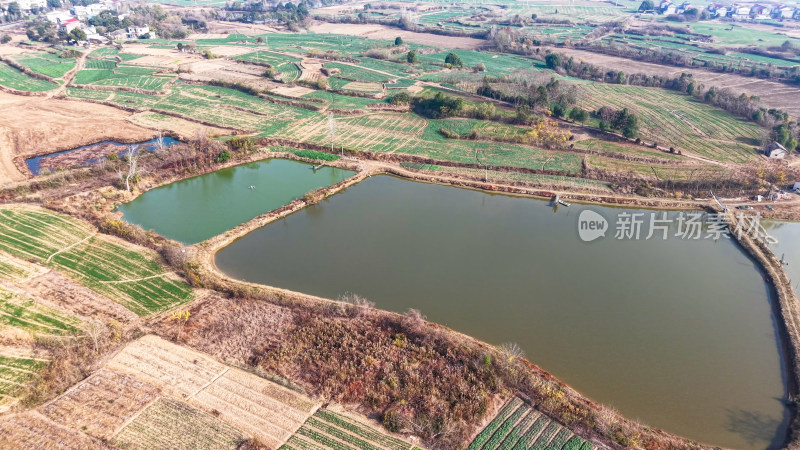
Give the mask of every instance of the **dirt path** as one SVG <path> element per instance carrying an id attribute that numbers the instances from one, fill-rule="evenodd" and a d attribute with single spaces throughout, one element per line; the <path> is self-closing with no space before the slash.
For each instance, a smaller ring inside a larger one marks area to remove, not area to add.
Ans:
<path id="1" fill-rule="evenodd" d="M 62 79 L 64 80 L 63 84 L 57 89 L 47 93 L 48 98 L 58 97 L 62 95 L 66 89 L 71 83 L 77 73 L 85 67 L 85 62 L 89 51 L 82 53 L 80 57 L 76 61 L 76 65 L 73 69 L 66 73 Z"/>

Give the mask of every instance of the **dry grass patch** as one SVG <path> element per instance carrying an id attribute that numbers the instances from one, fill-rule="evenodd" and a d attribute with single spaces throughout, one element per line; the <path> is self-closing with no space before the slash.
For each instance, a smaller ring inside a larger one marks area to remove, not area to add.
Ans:
<path id="1" fill-rule="evenodd" d="M 109 448 L 99 441 L 79 432 L 58 425 L 36 412 L 31 411 L 20 414 L 11 415 L 0 418 L 0 448 L 9 450 L 16 449 L 24 450 L 35 449 L 41 449 L 54 450 L 59 449 L 70 450 L 79 449 L 84 450 L 105 449 Z"/>
<path id="2" fill-rule="evenodd" d="M 101 369 L 85 380 L 72 388 L 54 401 L 42 408 L 42 413 L 55 422 L 76 429 L 80 429 L 92 436 L 102 439 L 108 439 L 114 436 L 122 426 L 158 398 L 159 390 L 128 375 L 106 369 Z"/>
<path id="3" fill-rule="evenodd" d="M 200 353 L 168 342 L 156 336 L 148 335 L 130 343 L 107 363 L 108 368 L 131 375 L 161 389 L 165 392 L 178 398 L 187 398 L 194 395 L 228 369 L 223 365 Z"/>
<path id="4" fill-rule="evenodd" d="M 212 415 L 193 408 L 181 402 L 167 398 L 160 398 L 120 432 L 113 441 L 116 446 L 125 449 L 172 449 L 176 450 L 217 449 L 237 449 L 244 438 L 240 431 L 229 426 Z"/>
<path id="5" fill-rule="evenodd" d="M 15 282 L 23 282 L 48 271 L 49 269 L 43 267 L 21 259 L 12 256 L 4 252 L 0 251 L 0 279 Z"/>
<path id="6" fill-rule="evenodd" d="M 209 354 L 219 359 L 236 365 L 254 362 L 264 352 L 278 345 L 285 333 L 293 325 L 293 316 L 291 310 L 268 302 L 249 299 L 237 299 L 213 297 L 190 308 L 190 318 L 181 335 L 182 340 L 190 347 Z M 169 317 L 159 325 L 161 335 L 174 339 L 176 332 Z"/>

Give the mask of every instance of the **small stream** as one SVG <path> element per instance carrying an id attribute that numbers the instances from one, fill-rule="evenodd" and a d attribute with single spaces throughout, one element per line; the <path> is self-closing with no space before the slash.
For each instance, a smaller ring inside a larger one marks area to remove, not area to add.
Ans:
<path id="1" fill-rule="evenodd" d="M 91 165 L 106 159 L 108 154 L 115 153 L 121 156 L 130 145 L 138 145 L 142 150 L 153 151 L 158 147 L 158 138 L 132 144 L 113 141 L 105 141 L 26 159 L 26 164 L 33 175 L 40 175 L 42 170 L 53 171 L 79 165 Z M 162 137 L 164 145 L 168 147 L 179 143 L 178 140 L 168 137 Z"/>

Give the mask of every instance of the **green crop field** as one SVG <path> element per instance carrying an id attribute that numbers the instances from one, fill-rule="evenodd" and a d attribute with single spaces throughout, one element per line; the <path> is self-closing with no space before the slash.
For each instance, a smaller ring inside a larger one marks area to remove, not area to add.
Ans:
<path id="1" fill-rule="evenodd" d="M 40 92 L 55 89 L 58 85 L 49 81 L 42 80 L 31 77 L 20 71 L 0 61 L 0 85 L 20 91 L 29 92 Z"/>
<path id="2" fill-rule="evenodd" d="M 688 25 L 694 33 L 698 33 L 711 35 L 714 39 L 715 43 L 727 45 L 750 45 L 756 43 L 763 46 L 779 46 L 784 42 L 788 40 L 792 42 L 796 45 L 800 45 L 800 39 L 792 38 L 772 32 L 752 29 L 745 26 L 730 24 L 707 23 L 701 22 Z"/>
<path id="3" fill-rule="evenodd" d="M 121 65 L 111 69 L 85 69 L 78 72 L 74 79 L 74 83 L 78 85 L 86 85 L 109 86 L 135 88 L 152 91 L 161 91 L 167 83 L 175 80 L 175 76 L 155 75 L 156 69 L 137 66 L 127 66 Z"/>
<path id="4" fill-rule="evenodd" d="M 299 79 L 301 75 L 301 71 L 299 67 L 294 63 L 286 63 L 276 67 L 277 71 L 281 80 L 285 82 L 291 82 L 295 81 Z"/>
<path id="5" fill-rule="evenodd" d="M 359 67 L 354 65 L 339 63 L 325 63 L 325 67 L 329 69 L 338 69 L 339 73 L 335 76 L 349 80 L 382 83 L 386 82 L 394 78 L 385 74 Z"/>
<path id="6" fill-rule="evenodd" d="M 87 60 L 85 64 L 85 69 L 99 69 L 112 70 L 116 68 L 116 62 L 111 60 Z"/>
<path id="7" fill-rule="evenodd" d="M 36 335 L 65 335 L 78 333 L 80 328 L 80 321 L 74 318 L 67 317 L 53 309 L 37 303 L 33 299 L 24 298 L 0 287 L 0 330 L 4 327 L 11 327 L 26 331 Z"/>
<path id="8" fill-rule="evenodd" d="M 327 410 L 319 410 L 305 422 L 303 426 L 282 446 L 280 450 L 303 450 L 307 449 L 322 450 L 328 449 L 339 450 L 361 449 L 366 450 L 411 450 L 414 446 L 400 439 L 390 436 L 348 416 Z"/>
<path id="9" fill-rule="evenodd" d="M 170 309 L 192 299 L 192 289 L 185 283 L 163 269 L 157 261 L 155 256 L 144 250 L 134 250 L 110 237 L 95 234 L 91 228 L 67 216 L 34 207 L 1 207 L 0 212 L 0 250 L 21 258 L 34 260 L 64 273 L 89 288 L 107 296 L 139 315 L 145 315 Z"/>
<path id="10" fill-rule="evenodd" d="M 122 429 L 116 436 L 113 443 L 122 449 L 145 449 L 166 448 L 179 450 L 212 449 L 237 449 L 244 438 L 243 433 L 210 414 L 196 409 L 180 401 L 162 397 L 149 406 L 129 424 Z"/>
<path id="11" fill-rule="evenodd" d="M 662 146 L 672 146 L 720 161 L 742 163 L 757 159 L 757 153 L 754 147 L 758 145 L 760 127 L 693 98 L 661 89 L 655 88 L 591 83 L 578 85 L 585 94 L 583 107 L 595 110 L 603 106 L 609 106 L 617 109 L 628 108 L 639 116 L 640 133 L 644 139 L 657 142 Z"/>
<path id="12" fill-rule="evenodd" d="M 279 53 L 262 50 L 259 50 L 254 52 L 236 56 L 233 59 L 264 64 L 269 64 L 275 67 L 285 63 L 301 62 L 301 58 L 296 57 Z"/>
<path id="13" fill-rule="evenodd" d="M 62 77 L 75 67 L 76 60 L 72 58 L 60 58 L 59 56 L 45 52 L 36 52 L 32 53 L 28 53 L 14 57 L 15 61 L 19 64 L 37 73 L 57 79 Z"/>
<path id="14" fill-rule="evenodd" d="M 14 355 L 10 355 L 0 354 L 0 412 L 4 411 L 16 402 L 16 396 L 25 389 L 26 385 L 36 376 L 36 373 L 47 365 L 47 361 Z"/>
<path id="15" fill-rule="evenodd" d="M 479 433 L 469 446 L 468 450 L 522 449 L 583 450 L 589 450 L 593 448 L 591 444 L 578 436 L 574 435 L 570 430 L 540 413 L 515 396 L 511 401 L 507 403 L 494 419 Z"/>

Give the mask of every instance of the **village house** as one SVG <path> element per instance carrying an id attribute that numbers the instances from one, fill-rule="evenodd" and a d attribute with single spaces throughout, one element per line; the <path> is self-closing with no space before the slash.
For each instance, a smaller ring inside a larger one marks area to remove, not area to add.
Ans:
<path id="1" fill-rule="evenodd" d="M 81 27 L 81 22 L 76 18 L 72 17 L 59 23 L 58 22 L 59 31 L 63 31 L 67 33 L 71 32 L 73 29 Z"/>
<path id="2" fill-rule="evenodd" d="M 768 145 L 765 149 L 764 153 L 768 158 L 775 159 L 784 159 L 787 155 L 787 150 L 780 144 L 776 142 L 772 142 L 772 143 Z"/>
<path id="3" fill-rule="evenodd" d="M 143 36 L 147 36 L 147 38 L 154 38 L 156 34 L 150 30 L 149 25 L 145 25 L 141 27 L 132 26 L 127 28 L 127 39 L 137 39 Z"/>
<path id="4" fill-rule="evenodd" d="M 796 8 L 792 6 L 784 5 L 779 5 L 772 9 L 772 17 L 776 19 L 790 19 L 794 16 Z"/>

